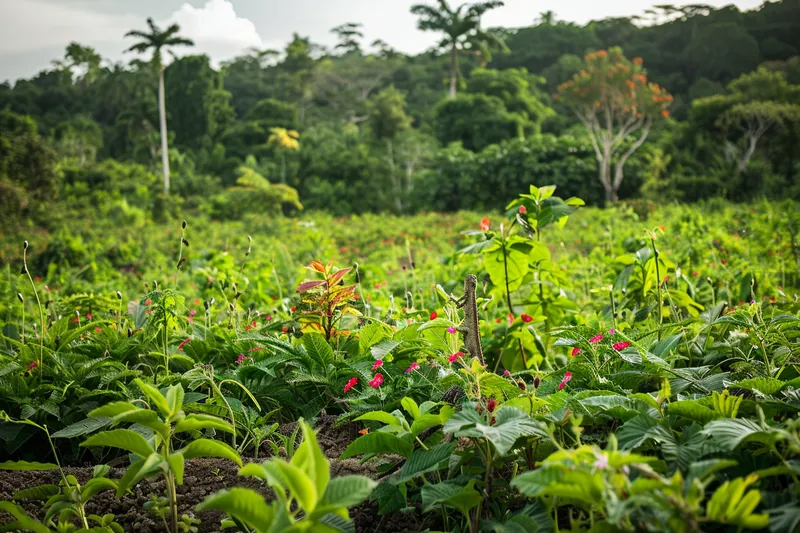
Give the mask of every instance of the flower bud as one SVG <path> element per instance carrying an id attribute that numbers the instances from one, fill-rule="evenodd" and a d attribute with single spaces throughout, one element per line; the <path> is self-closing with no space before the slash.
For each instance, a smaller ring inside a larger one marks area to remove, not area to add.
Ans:
<path id="1" fill-rule="evenodd" d="M 118 300 L 122 300 L 122 295 L 120 291 L 116 291 L 116 295 L 118 299 Z"/>
<path id="2" fill-rule="evenodd" d="M 17 296 L 20 302 L 23 303 L 24 303 L 24 298 L 22 294 L 21 293 L 17 293 Z"/>
<path id="3" fill-rule="evenodd" d="M 24 250 L 27 250 L 29 247 L 29 242 L 26 240 L 24 240 L 23 246 Z"/>
<path id="4" fill-rule="evenodd" d="M 522 390 L 524 391 L 527 390 L 527 386 L 524 380 L 520 379 L 517 382 L 518 387 Z"/>
<path id="5" fill-rule="evenodd" d="M 487 411 L 491 413 L 493 413 L 497 406 L 497 400 L 494 398 L 490 398 L 487 402 Z"/>
<path id="6" fill-rule="evenodd" d="M 187 223 L 184 219 L 182 222 L 182 229 L 185 229 L 187 227 Z"/>
<path id="7" fill-rule="evenodd" d="M 534 388 L 537 390 L 541 382 L 541 378 L 538 376 L 537 375 L 534 379 Z"/>

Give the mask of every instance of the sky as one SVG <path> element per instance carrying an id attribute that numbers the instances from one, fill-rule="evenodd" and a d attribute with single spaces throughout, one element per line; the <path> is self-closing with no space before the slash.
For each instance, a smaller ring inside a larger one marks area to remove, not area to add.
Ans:
<path id="1" fill-rule="evenodd" d="M 436 35 L 416 29 L 416 17 L 409 12 L 410 6 L 417 3 L 435 4 L 434 0 L 239 0 L 0 0 L 0 81 L 29 77 L 50 66 L 52 60 L 63 58 L 65 48 L 72 40 L 93 47 L 109 62 L 128 61 L 133 57 L 122 52 L 136 40 L 123 38 L 130 29 L 146 30 L 146 17 L 152 17 L 161 26 L 175 22 L 181 25 L 181 34 L 195 41 L 196 46 L 182 53 L 207 53 L 215 63 L 229 59 L 249 48 L 282 48 L 296 32 L 328 47 L 336 43 L 329 29 L 346 22 L 362 22 L 366 44 L 379 38 L 404 53 L 420 53 L 436 43 Z M 484 26 L 518 27 L 531 25 L 542 12 L 553 10 L 557 19 L 582 23 L 602 18 L 643 14 L 644 10 L 665 0 L 506 0 L 505 5 L 490 12 L 484 18 Z M 758 7 L 764 0 L 704 0 L 703 3 L 719 6 L 734 4 L 742 10 Z M 451 5 L 458 5 L 462 0 L 451 0 Z"/>

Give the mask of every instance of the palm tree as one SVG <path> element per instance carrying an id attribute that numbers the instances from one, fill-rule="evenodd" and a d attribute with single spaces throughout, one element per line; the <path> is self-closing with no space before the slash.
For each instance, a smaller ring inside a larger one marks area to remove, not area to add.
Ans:
<path id="1" fill-rule="evenodd" d="M 173 46 L 194 46 L 194 41 L 176 35 L 180 30 L 179 24 L 172 24 L 164 30 L 155 25 L 152 18 L 148 18 L 147 23 L 150 29 L 149 33 L 135 30 L 129 31 L 124 37 L 136 37 L 142 40 L 129 48 L 126 52 L 144 53 L 153 48 L 152 64 L 159 74 L 159 102 L 160 128 L 162 159 L 162 165 L 164 180 L 164 193 L 169 194 L 169 166 L 165 101 L 164 68 L 162 57 L 162 49 Z"/>
<path id="2" fill-rule="evenodd" d="M 503 1 L 490 1 L 482 2 L 471 5 L 463 4 L 453 10 L 445 0 L 438 0 L 438 7 L 421 4 L 413 5 L 410 12 L 419 16 L 418 28 L 423 31 L 436 31 L 446 34 L 438 46 L 449 53 L 450 98 L 455 98 L 460 71 L 458 60 L 458 55 L 463 52 L 474 53 L 477 49 L 487 62 L 490 58 L 490 50 L 495 49 L 506 51 L 507 47 L 501 37 L 490 31 L 481 29 L 480 22 L 481 16 L 488 11 L 504 5 Z"/>

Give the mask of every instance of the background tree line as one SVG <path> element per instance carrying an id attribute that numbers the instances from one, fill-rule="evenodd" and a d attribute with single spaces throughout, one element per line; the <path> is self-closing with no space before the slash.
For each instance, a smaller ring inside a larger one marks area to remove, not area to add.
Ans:
<path id="1" fill-rule="evenodd" d="M 125 64 L 106 65 L 93 49 L 71 42 L 60 60 L 30 79 L 0 85 L 0 194 L 5 223 L 45 222 L 53 216 L 53 204 L 107 209 L 123 219 L 193 209 L 218 218 L 235 218 L 247 211 L 281 212 L 307 207 L 341 214 L 375 211 L 494 209 L 532 182 L 557 184 L 565 195 L 578 195 L 593 203 L 634 197 L 691 200 L 719 196 L 741 201 L 758 195 L 800 198 L 800 42 L 800 0 L 766 3 L 759 9 L 742 13 L 734 7 L 661 6 L 638 17 L 605 19 L 582 25 L 557 20 L 546 12 L 530 28 L 483 28 L 481 15 L 503 4 L 495 1 L 457 6 L 440 1 L 413 7 L 421 30 L 437 33 L 441 42 L 428 52 L 409 57 L 381 41 L 365 42 L 359 23 L 346 23 L 332 29 L 339 43 L 328 50 L 297 34 L 283 50 L 254 50 L 215 69 L 205 55 L 185 55 L 165 66 L 164 56 L 176 45 L 191 53 L 191 41 L 182 38 L 178 26 L 130 31 L 131 50 L 145 54 Z"/>

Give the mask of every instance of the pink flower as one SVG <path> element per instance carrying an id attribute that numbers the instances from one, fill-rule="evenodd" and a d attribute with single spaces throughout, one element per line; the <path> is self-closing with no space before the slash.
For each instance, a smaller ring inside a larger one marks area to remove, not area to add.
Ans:
<path id="1" fill-rule="evenodd" d="M 102 331 L 103 330 L 99 327 L 96 327 L 95 330 L 96 333 L 101 333 Z"/>
<path id="2" fill-rule="evenodd" d="M 437 312 L 435 311 L 434 311 L 430 313 L 430 320 L 435 320 L 438 316 Z"/>
<path id="3" fill-rule="evenodd" d="M 572 376 L 571 372 L 567 371 L 559 384 L 557 388 L 559 391 L 563 390 L 567 383 L 572 379 Z"/>
<path id="4" fill-rule="evenodd" d="M 527 210 L 525 206 L 524 205 L 520 205 L 519 209 L 519 213 L 522 214 L 526 214 L 527 212 Z"/>
<path id="5" fill-rule="evenodd" d="M 267 315 L 265 318 L 265 319 L 267 322 L 272 321 L 272 317 L 273 318 L 271 315 Z"/>
<path id="6" fill-rule="evenodd" d="M 193 317 L 196 315 L 197 311 L 195 310 L 190 310 L 189 313 L 190 316 Z"/>
<path id="7" fill-rule="evenodd" d="M 194 323 L 194 319 L 192 317 L 188 317 L 190 318 L 187 318 L 187 322 L 190 323 Z"/>
<path id="8" fill-rule="evenodd" d="M 27 368 L 27 371 L 29 371 L 33 370 L 37 365 L 38 367 L 39 362 L 38 360 L 34 360 Z"/>
<path id="9" fill-rule="evenodd" d="M 448 327 L 446 331 L 451 334 L 455 334 L 457 330 L 456 329 L 455 327 L 451 326 L 449 327 Z"/>
<path id="10" fill-rule="evenodd" d="M 369 381 L 370 388 L 371 387 L 376 389 L 378 388 L 382 385 L 384 381 L 383 376 L 381 373 L 377 373 L 372 380 Z"/>
<path id="11" fill-rule="evenodd" d="M 419 365 L 417 362 L 413 362 L 405 371 L 405 374 L 408 374 L 413 371 L 419 369 Z"/>
<path id="12" fill-rule="evenodd" d="M 260 351 L 264 350 L 264 348 L 259 346 L 255 347 L 253 347 L 248 350 L 248 352 Z"/>
<path id="13" fill-rule="evenodd" d="M 182 352 L 185 345 L 188 344 L 191 340 L 191 338 L 186 338 L 185 340 L 181 341 L 181 342 L 178 347 L 178 351 Z"/>
<path id="14" fill-rule="evenodd" d="M 373 371 L 374 371 L 383 366 L 383 362 L 382 359 L 378 359 L 380 360 L 376 360 L 371 369 Z"/>
<path id="15" fill-rule="evenodd" d="M 697 277 L 698 276 L 698 272 L 697 271 L 693 271 L 692 274 L 693 277 Z"/>
<path id="16" fill-rule="evenodd" d="M 533 321 L 533 317 L 530 316 L 524 313 L 521 316 L 521 318 L 524 323 L 528 323 L 532 321 Z"/>
<path id="17" fill-rule="evenodd" d="M 609 460 L 607 455 L 605 454 L 601 454 L 599 458 L 593 464 L 594 467 L 598 469 L 606 469 L 609 465 Z"/>
<path id="18" fill-rule="evenodd" d="M 573 357 L 580 353 L 581 351 L 582 350 L 578 347 L 574 347 L 572 351 L 571 352 L 571 356 Z"/>
<path id="19" fill-rule="evenodd" d="M 92 320 L 93 315 L 91 313 L 87 313 L 86 316 L 87 320 Z"/>
<path id="20" fill-rule="evenodd" d="M 510 371 L 506 370 L 505 371 L 504 369 L 503 376 L 508 377 L 506 376 L 510 376 Z"/>
<path id="21" fill-rule="evenodd" d="M 604 337 L 603 336 L 602 334 L 598 334 L 588 340 L 591 343 L 598 343 L 602 341 Z"/>
<path id="22" fill-rule="evenodd" d="M 145 303 L 145 306 L 150 306 L 152 302 L 150 298 L 147 298 L 144 303 Z"/>
<path id="23" fill-rule="evenodd" d="M 356 377 L 352 377 L 347 383 L 344 388 L 344 393 L 346 393 L 351 389 L 358 383 L 358 378 Z"/>
<path id="24" fill-rule="evenodd" d="M 621 342 L 613 343 L 612 347 L 614 350 L 619 351 L 629 347 L 632 343 L 625 341 Z"/>
<path id="25" fill-rule="evenodd" d="M 609 334 L 611 335 L 615 335 L 615 333 L 616 333 L 614 328 L 612 328 L 609 330 Z"/>
<path id="26" fill-rule="evenodd" d="M 241 352 L 236 360 L 236 364 L 240 365 L 244 363 L 244 362 L 248 360 L 252 360 L 252 358 L 248 356 L 246 356 L 242 353 Z"/>
<path id="27" fill-rule="evenodd" d="M 449 362 L 453 363 L 454 362 L 459 358 L 464 356 L 464 352 L 458 351 L 448 357 Z"/>

